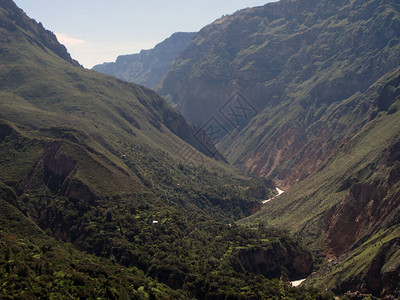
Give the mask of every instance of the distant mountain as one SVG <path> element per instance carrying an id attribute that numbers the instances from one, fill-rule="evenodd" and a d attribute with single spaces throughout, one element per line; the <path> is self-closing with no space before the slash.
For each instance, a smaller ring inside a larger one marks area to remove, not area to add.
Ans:
<path id="1" fill-rule="evenodd" d="M 143 50 L 139 53 L 130 55 L 122 55 L 117 58 L 116 62 L 110 63 L 105 63 L 94 66 L 92 69 L 99 72 L 109 75 L 111 75 L 126 81 L 143 85 L 149 88 L 151 88 L 155 86 L 163 76 L 169 66 L 174 60 L 177 54 L 184 50 L 186 47 L 192 40 L 196 33 L 178 32 L 157 45 L 153 49 L 147 50 Z"/>

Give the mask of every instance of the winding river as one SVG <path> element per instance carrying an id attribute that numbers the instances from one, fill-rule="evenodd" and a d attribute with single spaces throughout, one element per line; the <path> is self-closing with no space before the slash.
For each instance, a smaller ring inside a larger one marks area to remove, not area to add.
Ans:
<path id="1" fill-rule="evenodd" d="M 264 200 L 263 199 L 262 204 L 265 204 L 279 196 L 284 193 L 284 191 L 278 188 L 276 188 L 276 190 L 278 194 L 273 197 L 266 200 Z"/>

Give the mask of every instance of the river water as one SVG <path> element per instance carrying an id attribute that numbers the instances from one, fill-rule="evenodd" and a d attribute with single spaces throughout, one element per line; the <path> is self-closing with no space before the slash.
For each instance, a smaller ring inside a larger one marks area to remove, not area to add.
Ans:
<path id="1" fill-rule="evenodd" d="M 284 193 L 284 191 L 278 188 L 276 188 L 276 190 L 278 193 L 277 195 L 269 199 L 265 200 L 262 201 L 263 204 L 267 203 L 272 200 L 274 199 L 283 193 Z"/>

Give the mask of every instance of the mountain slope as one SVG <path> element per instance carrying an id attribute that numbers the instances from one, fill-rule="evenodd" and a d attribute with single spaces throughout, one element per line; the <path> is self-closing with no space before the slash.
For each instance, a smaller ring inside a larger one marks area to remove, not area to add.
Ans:
<path id="1" fill-rule="evenodd" d="M 381 77 L 398 66 L 400 33 L 400 9 L 397 1 L 339 1 L 285 0 L 260 7 L 243 10 L 231 16 L 227 16 L 202 29 L 192 42 L 171 66 L 157 88 L 158 92 L 177 104 L 178 108 L 188 120 L 202 127 L 213 115 L 218 115 L 218 119 L 223 126 L 227 126 L 224 110 L 224 106 L 234 93 L 240 92 L 259 114 L 246 129 L 241 131 L 237 138 L 229 138 L 220 147 L 229 160 L 244 170 L 261 176 L 270 175 L 279 179 L 282 186 L 289 185 L 316 170 L 321 163 L 341 141 L 359 129 L 363 119 L 369 119 L 367 113 L 354 117 L 346 123 L 347 134 L 343 127 L 323 121 L 327 113 L 350 97 L 364 91 Z M 326 130 L 327 126 L 335 131 L 331 140 Z M 372 113 L 373 108 L 364 108 Z M 377 109 L 385 109 L 385 104 Z"/>
<path id="2" fill-rule="evenodd" d="M 143 85 L 149 88 L 151 88 L 155 86 L 163 76 L 169 66 L 173 61 L 178 53 L 184 50 L 196 34 L 197 33 L 192 33 L 178 32 L 157 45 L 153 49 L 147 50 L 143 50 L 139 53 L 130 55 L 119 56 L 115 62 L 111 63 L 104 63 L 93 67 L 92 69 L 108 75 L 112 75 L 123 80 Z"/>
<path id="3" fill-rule="evenodd" d="M 293 186 L 275 201 L 268 202 L 263 210 L 248 218 L 257 220 L 263 213 L 274 216 L 278 213 L 281 217 L 275 221 L 269 217 L 264 218 L 272 222 L 280 222 L 298 230 L 309 221 L 313 224 L 315 216 L 326 217 L 327 212 L 341 201 L 346 194 L 352 195 L 356 198 L 367 196 L 359 191 L 363 183 L 371 183 L 371 189 L 381 190 L 379 182 L 386 183 L 386 188 L 383 188 L 380 196 L 371 192 L 366 192 L 375 199 L 385 198 L 391 188 L 397 188 L 398 178 L 397 179 L 398 145 L 400 131 L 398 119 L 399 115 L 399 70 L 397 70 L 381 79 L 368 91 L 359 97 L 367 102 L 380 97 L 389 85 L 394 92 L 391 96 L 393 103 L 390 111 L 381 112 L 350 139 L 343 142 L 315 173 Z M 387 216 L 376 217 L 376 221 L 385 220 Z M 353 239 L 358 238 L 354 232 L 348 232 Z M 344 250 L 337 250 L 335 254 L 341 255 Z M 344 234 L 338 234 L 335 238 L 340 238 Z M 362 208 L 356 206 L 361 212 L 365 213 Z M 343 212 L 350 212 L 347 208 Z M 332 224 L 327 220 L 327 225 Z M 390 208 L 387 212 L 393 212 Z"/>
<path id="4" fill-rule="evenodd" d="M 320 257 L 329 258 L 330 264 L 306 281 L 308 285 L 332 288 L 338 293 L 354 290 L 362 291 L 380 297 L 391 295 L 399 297 L 399 291 L 395 283 L 400 273 L 395 257 L 398 257 L 397 247 L 399 235 L 400 174 L 399 170 L 400 112 L 400 68 L 384 76 L 363 93 L 347 100 L 344 106 L 354 108 L 341 115 L 336 108 L 335 115 L 339 124 L 346 124 L 345 120 L 354 120 L 355 116 L 366 115 L 367 119 L 360 126 L 360 130 L 354 133 L 337 146 L 315 172 L 298 183 L 293 185 L 281 196 L 265 204 L 262 210 L 242 221 L 246 223 L 265 222 L 270 225 L 289 228 L 299 236 L 308 246 L 316 251 Z M 378 107 L 380 103 L 385 103 L 386 110 L 376 111 L 371 119 L 371 113 L 365 113 L 367 107 Z"/>
<path id="5" fill-rule="evenodd" d="M 2 140 L 18 153 L 18 140 L 31 146 L 29 155 L 20 159 L 26 160 L 27 169 L 21 169 L 18 164 L 7 160 L 3 162 L 6 171 L 2 173 L 2 180 L 16 189 L 21 193 L 30 187 L 31 176 L 36 175 L 36 168 L 41 173 L 43 167 L 56 182 L 44 182 L 51 190 L 67 196 L 72 184 L 84 189 L 94 199 L 115 193 L 128 195 L 152 186 L 153 191 L 161 185 L 160 190 L 169 189 L 171 193 L 184 194 L 190 186 L 189 182 L 182 183 L 182 191 L 175 191 L 171 186 L 171 181 L 184 180 L 186 171 L 184 167 L 178 168 L 179 163 L 195 168 L 211 167 L 213 171 L 203 170 L 204 174 L 215 172 L 220 172 L 232 175 L 236 172 L 225 164 L 217 162 L 201 154 L 189 144 L 196 146 L 205 153 L 212 149 L 194 137 L 198 129 L 187 123 L 179 113 L 168 106 L 164 100 L 151 90 L 91 71 L 76 66 L 67 54 L 59 55 L 39 41 L 55 37 L 21 12 L 12 1 L 2 2 L 1 19 L 5 26 L 1 28 L 2 46 L 0 82 L 0 118 L 6 121 L 2 123 Z M 56 39 L 49 43 L 53 49 L 65 49 L 60 45 L 55 47 Z M 189 202 L 198 198 L 181 195 Z M 120 182 L 117 186 L 106 184 L 113 181 Z M 233 175 L 232 180 L 242 180 L 239 176 Z M 199 193 L 198 184 L 193 184 L 190 189 L 196 188 Z M 192 178 L 192 182 L 206 178 Z M 182 149 L 192 156 L 186 157 Z M 251 210 L 255 202 L 246 209 Z M 217 188 L 210 183 L 210 189 Z M 216 173 L 209 178 L 217 177 Z M 250 182 L 247 178 L 242 182 Z"/>
<path id="6" fill-rule="evenodd" d="M 339 293 L 351 290 L 362 291 L 380 297 L 391 295 L 399 297 L 398 285 L 394 283 L 400 274 L 397 257 L 398 257 L 399 219 L 400 187 L 399 159 L 400 123 L 400 71 L 398 70 L 377 82 L 377 89 L 364 97 L 380 98 L 383 94 L 387 100 L 394 100 L 389 112 L 382 112 L 372 121 L 365 125 L 359 133 L 339 146 L 337 151 L 323 165 L 319 170 L 301 182 L 292 186 L 287 192 L 273 201 L 268 202 L 262 210 L 245 221 L 250 223 L 262 221 L 291 229 L 310 246 L 319 251 L 321 257 L 327 257 L 330 263 L 306 281 L 308 285 L 332 288 Z"/>

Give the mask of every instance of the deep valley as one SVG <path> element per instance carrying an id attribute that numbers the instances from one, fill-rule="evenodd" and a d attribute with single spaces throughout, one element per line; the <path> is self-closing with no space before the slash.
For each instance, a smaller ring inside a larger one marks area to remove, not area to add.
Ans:
<path id="1" fill-rule="evenodd" d="M 30 17 L 11 0 L 0 1 L 0 299 L 399 299 L 400 295 L 400 5 L 397 0 L 283 0 L 225 15 L 196 33 L 176 33 L 150 50 L 118 57 L 115 63 L 100 64 L 89 70 L 81 66 L 58 41 L 55 34 Z"/>

